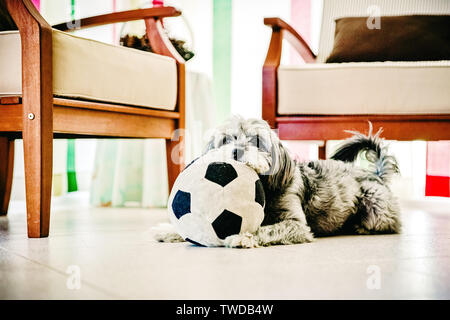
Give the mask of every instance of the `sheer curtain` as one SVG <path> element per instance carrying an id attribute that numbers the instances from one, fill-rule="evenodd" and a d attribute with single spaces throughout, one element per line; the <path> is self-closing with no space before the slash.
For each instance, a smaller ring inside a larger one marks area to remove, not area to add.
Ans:
<path id="1" fill-rule="evenodd" d="M 165 207 L 167 203 L 168 192 L 165 141 L 160 139 L 139 139 L 133 140 L 127 139 L 99 140 L 97 145 L 91 192 L 91 204 L 98 206 L 106 206 L 121 207 L 125 206 L 152 207 Z M 210 78 L 202 73 L 187 71 L 186 78 L 186 160 L 188 162 L 200 155 L 209 130 L 215 126 L 215 109 L 212 94 L 212 86 Z"/>

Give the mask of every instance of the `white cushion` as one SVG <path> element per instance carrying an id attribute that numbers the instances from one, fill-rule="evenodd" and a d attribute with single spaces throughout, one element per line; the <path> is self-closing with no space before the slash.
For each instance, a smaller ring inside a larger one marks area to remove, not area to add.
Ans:
<path id="1" fill-rule="evenodd" d="M 168 110 L 174 110 L 177 98 L 177 69 L 175 59 L 151 53 L 123 47 L 111 45 L 79 37 L 53 29 L 53 89 L 54 95 L 59 96 L 133 105 Z M 21 51 L 20 36 L 18 31 L 0 32 L 0 96 L 11 95 L 22 95 L 21 70 Z"/>
<path id="2" fill-rule="evenodd" d="M 283 114 L 426 114 L 450 114 L 450 61 L 428 61 L 424 62 L 383 62 L 361 63 L 309 64 L 298 66 L 280 66 L 278 70 L 278 113 Z"/>

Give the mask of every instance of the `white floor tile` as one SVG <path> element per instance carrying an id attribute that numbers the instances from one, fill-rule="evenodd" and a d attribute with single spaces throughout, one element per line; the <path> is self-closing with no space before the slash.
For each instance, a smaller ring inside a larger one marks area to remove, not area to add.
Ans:
<path id="1" fill-rule="evenodd" d="M 155 299 L 409 299 L 450 299 L 450 213 L 448 209 L 426 211 L 426 206 L 404 203 L 404 231 L 398 235 L 362 236 L 347 236 L 320 238 L 313 243 L 246 250 L 196 247 L 185 243 L 173 244 L 160 244 L 151 239 L 150 227 L 167 220 L 165 209 L 128 209 L 92 208 L 73 200 L 54 204 L 51 222 L 51 236 L 45 239 L 26 239 L 26 214 L 23 205 L 15 204 L 8 217 L 0 217 L 0 298 L 63 299 L 96 298 Z M 81 290 L 68 290 L 66 283 L 69 276 L 66 272 L 71 265 L 79 268 L 82 286 Z M 379 271 L 379 282 L 373 281 Z"/>

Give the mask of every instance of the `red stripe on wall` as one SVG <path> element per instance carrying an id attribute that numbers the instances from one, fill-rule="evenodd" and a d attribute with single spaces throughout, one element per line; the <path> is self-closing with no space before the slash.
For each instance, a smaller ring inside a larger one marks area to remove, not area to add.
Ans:
<path id="1" fill-rule="evenodd" d="M 450 141 L 431 141 L 427 143 L 427 164 L 426 181 L 425 196 L 435 196 L 450 197 L 450 157 Z"/>
<path id="2" fill-rule="evenodd" d="M 291 7 L 290 24 L 304 39 L 310 45 L 311 33 L 311 0 L 291 0 Z M 304 61 L 295 50 L 296 49 L 291 48 L 290 53 L 290 64 L 302 64 Z"/>
<path id="3" fill-rule="evenodd" d="M 36 8 L 40 11 L 40 0 L 32 0 L 32 2 Z"/>
<path id="4" fill-rule="evenodd" d="M 450 177 L 440 176 L 431 176 L 427 175 L 426 178 L 426 183 L 425 192 L 426 196 L 431 196 L 450 197 Z"/>

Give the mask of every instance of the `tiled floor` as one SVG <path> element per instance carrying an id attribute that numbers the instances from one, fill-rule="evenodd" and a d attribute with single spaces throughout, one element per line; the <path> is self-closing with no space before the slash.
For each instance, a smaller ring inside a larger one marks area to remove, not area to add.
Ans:
<path id="1" fill-rule="evenodd" d="M 25 207 L 23 203 L 13 203 L 8 217 L 0 217 L 0 299 L 184 299 L 380 299 L 411 299 L 450 299 L 450 201 L 440 201 L 431 203 L 415 202 L 403 203 L 404 219 L 404 232 L 400 235 L 364 236 L 348 236 L 323 238 L 309 244 L 252 249 L 199 248 L 186 244 L 160 244 L 152 240 L 150 229 L 155 223 L 166 221 L 165 210 L 90 208 L 77 194 L 54 201 L 50 237 L 45 239 L 26 239 Z M 75 285 L 81 280 L 79 290 Z"/>

